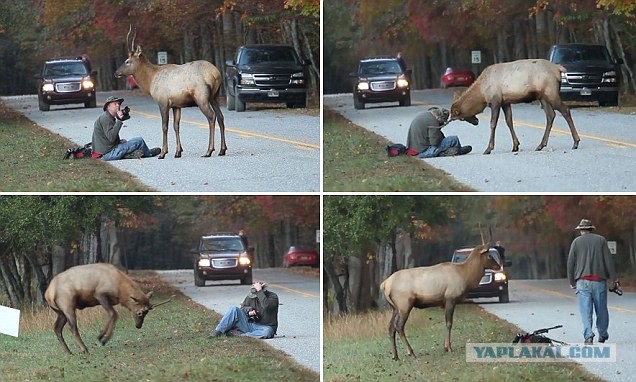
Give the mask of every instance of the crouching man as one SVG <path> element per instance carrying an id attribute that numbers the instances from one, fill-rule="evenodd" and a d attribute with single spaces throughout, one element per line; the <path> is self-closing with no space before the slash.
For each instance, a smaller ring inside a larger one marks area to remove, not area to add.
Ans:
<path id="1" fill-rule="evenodd" d="M 124 114 L 120 107 L 124 100 L 110 95 L 106 101 L 103 108 L 104 112 L 95 122 L 92 140 L 93 157 L 102 159 L 107 161 L 111 160 L 126 159 L 157 156 L 162 149 L 158 148 L 149 149 L 142 137 L 135 137 L 128 140 L 119 138 L 119 133 L 123 125 Z"/>
<path id="2" fill-rule="evenodd" d="M 266 284 L 261 282 L 255 282 L 252 286 L 250 293 L 244 300 L 240 307 L 233 306 L 229 308 L 222 318 L 214 331 L 210 334 L 209 338 L 215 338 L 223 336 L 240 335 L 264 339 L 273 338 L 277 331 L 278 322 L 277 319 L 279 303 L 278 296 L 274 293 L 266 289 Z"/>
<path id="3" fill-rule="evenodd" d="M 419 113 L 410 124 L 407 139 L 408 155 L 415 155 L 420 158 L 428 158 L 442 156 L 451 156 L 468 154 L 472 150 L 472 146 L 462 146 L 457 136 L 445 136 L 440 129 L 447 125 L 450 113 L 448 109 L 436 107 L 431 107 L 428 111 Z"/>

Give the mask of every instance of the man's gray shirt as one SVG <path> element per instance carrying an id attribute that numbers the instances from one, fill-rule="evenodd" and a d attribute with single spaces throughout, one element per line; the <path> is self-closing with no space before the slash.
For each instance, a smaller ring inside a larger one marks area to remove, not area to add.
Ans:
<path id="1" fill-rule="evenodd" d="M 119 132 L 123 124 L 122 121 L 118 120 L 113 117 L 106 111 L 95 121 L 92 139 L 92 147 L 93 151 L 102 154 L 104 154 L 112 150 L 120 141 Z"/>

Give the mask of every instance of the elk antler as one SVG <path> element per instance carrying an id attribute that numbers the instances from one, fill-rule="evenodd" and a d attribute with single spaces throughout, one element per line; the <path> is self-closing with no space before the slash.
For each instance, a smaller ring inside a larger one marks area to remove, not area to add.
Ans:
<path id="1" fill-rule="evenodd" d="M 135 44 L 136 34 L 137 34 L 136 27 L 134 33 L 132 40 L 131 49 L 131 51 L 134 51 L 135 50 L 134 46 Z"/>
<path id="2" fill-rule="evenodd" d="M 132 51 L 132 48 L 130 48 L 129 41 L 130 34 L 132 30 L 132 26 L 130 23 L 129 28 L 129 30 L 127 34 L 126 41 L 127 49 L 128 47 L 129 51 Z"/>
<path id="3" fill-rule="evenodd" d="M 169 299 L 160 303 L 151 305 L 150 308 L 151 309 L 153 309 L 161 305 L 165 304 L 169 302 L 171 302 L 172 298 L 169 298 Z"/>
<path id="4" fill-rule="evenodd" d="M 486 244 L 484 238 L 483 232 L 481 227 L 481 223 L 478 223 L 479 228 L 480 232 L 481 239 L 482 243 L 482 245 L 485 245 Z"/>

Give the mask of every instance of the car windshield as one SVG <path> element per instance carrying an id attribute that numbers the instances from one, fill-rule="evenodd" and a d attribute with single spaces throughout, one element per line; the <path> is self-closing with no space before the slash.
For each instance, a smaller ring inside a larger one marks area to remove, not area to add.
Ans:
<path id="1" fill-rule="evenodd" d="M 232 237 L 222 238 L 216 237 L 214 238 L 210 238 L 204 239 L 202 246 L 202 251 L 217 252 L 242 252 L 245 250 L 242 242 L 240 238 L 236 237 Z"/>
<path id="2" fill-rule="evenodd" d="M 365 76 L 379 75 L 386 74 L 401 74 L 402 70 L 397 61 L 393 60 L 376 60 L 372 61 L 364 61 L 360 63 L 359 71 L 360 75 Z"/>
<path id="3" fill-rule="evenodd" d="M 453 256 L 452 258 L 452 262 L 459 263 L 464 262 L 468 257 L 470 253 L 470 251 L 456 251 Z M 493 258 L 494 258 L 497 263 L 501 264 L 501 258 L 497 250 L 493 248 L 492 247 L 489 251 L 489 256 Z"/>
<path id="4" fill-rule="evenodd" d="M 239 62 L 239 64 L 244 64 L 275 63 L 298 64 L 299 60 L 294 49 L 286 47 L 272 47 L 268 48 L 263 48 L 245 49 L 241 55 Z"/>
<path id="5" fill-rule="evenodd" d="M 584 46 L 582 47 L 565 47 L 559 48 L 555 54 L 554 62 L 560 64 L 570 64 L 583 62 L 593 64 L 601 64 L 606 65 L 610 63 L 611 61 L 606 49 L 601 46 Z"/>
<path id="6" fill-rule="evenodd" d="M 58 63 L 51 63 L 47 65 L 45 71 L 44 75 L 48 77 L 75 76 L 82 76 L 87 75 L 87 71 L 85 66 L 80 62 L 62 62 Z"/>

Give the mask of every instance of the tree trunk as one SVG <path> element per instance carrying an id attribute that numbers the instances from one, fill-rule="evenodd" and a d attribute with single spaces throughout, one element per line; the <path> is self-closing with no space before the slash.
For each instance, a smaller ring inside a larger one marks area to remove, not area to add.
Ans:
<path id="1" fill-rule="evenodd" d="M 346 290 L 343 284 L 340 282 L 341 276 L 336 269 L 335 261 L 333 260 L 335 256 L 331 256 L 324 259 L 323 262 L 323 268 L 329 278 L 322 281 L 330 281 L 333 287 L 334 293 L 334 301 L 333 310 L 332 310 L 335 315 L 347 314 L 346 294 Z"/>
<path id="2" fill-rule="evenodd" d="M 356 256 L 350 256 L 348 261 L 349 287 L 348 289 L 349 293 L 348 304 L 349 312 L 356 313 L 361 310 L 361 297 L 363 266 L 363 259 Z"/>

